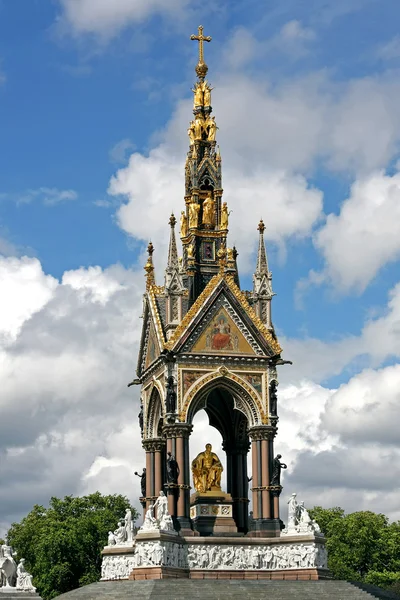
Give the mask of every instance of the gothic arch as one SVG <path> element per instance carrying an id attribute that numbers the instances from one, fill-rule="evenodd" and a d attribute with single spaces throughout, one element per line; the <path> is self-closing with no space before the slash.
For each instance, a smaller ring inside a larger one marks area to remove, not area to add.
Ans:
<path id="1" fill-rule="evenodd" d="M 263 409 L 261 399 L 253 388 L 243 379 L 235 373 L 231 373 L 225 367 L 221 367 L 219 370 L 208 374 L 199 379 L 190 387 L 183 400 L 182 410 L 180 416 L 181 420 L 192 424 L 194 416 L 198 411 L 206 406 L 207 398 L 210 392 L 217 388 L 225 389 L 231 393 L 234 403 L 234 408 L 241 412 L 246 416 L 249 428 L 267 422 L 267 415 Z"/>
<path id="2" fill-rule="evenodd" d="M 156 381 L 149 396 L 149 401 L 147 411 L 146 427 L 145 436 L 147 439 L 151 438 L 155 438 L 159 437 L 159 425 L 163 415 L 163 404 L 160 392 Z"/>

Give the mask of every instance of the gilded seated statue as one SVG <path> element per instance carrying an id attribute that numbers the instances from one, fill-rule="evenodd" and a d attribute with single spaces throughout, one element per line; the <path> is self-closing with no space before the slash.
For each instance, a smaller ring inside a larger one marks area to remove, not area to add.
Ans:
<path id="1" fill-rule="evenodd" d="M 204 452 L 199 453 L 196 458 L 192 462 L 192 470 L 194 486 L 197 492 L 203 493 L 209 491 L 216 491 L 221 490 L 221 478 L 223 467 L 217 455 L 212 452 L 212 446 L 208 443 Z"/>

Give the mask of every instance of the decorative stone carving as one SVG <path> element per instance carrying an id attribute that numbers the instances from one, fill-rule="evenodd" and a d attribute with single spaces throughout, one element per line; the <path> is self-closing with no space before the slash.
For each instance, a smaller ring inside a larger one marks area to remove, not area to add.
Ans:
<path id="1" fill-rule="evenodd" d="M 187 547 L 182 544 L 157 540 L 155 541 L 137 541 L 135 548 L 135 567 L 165 566 L 177 568 L 187 568 Z"/>
<path id="2" fill-rule="evenodd" d="M 310 544 L 303 543 L 299 544 L 266 546 L 262 545 L 253 546 L 241 545 L 201 545 L 189 544 L 187 548 L 188 565 L 190 569 L 205 569 L 218 570 L 222 569 L 265 570 L 315 568 L 327 568 L 327 553 L 324 545 L 312 543 Z"/>
<path id="3" fill-rule="evenodd" d="M 298 534 L 301 535 L 305 534 L 322 535 L 321 530 L 318 524 L 315 520 L 312 520 L 305 506 L 303 500 L 299 505 L 297 501 L 297 493 L 292 493 L 288 501 L 288 522 L 287 527 L 282 532 L 282 534 L 294 535 Z"/>
<path id="4" fill-rule="evenodd" d="M 106 580 L 127 579 L 135 566 L 135 556 L 113 555 L 110 556 L 104 556 L 102 561 L 101 576 L 102 581 Z"/>
<path id="5" fill-rule="evenodd" d="M 150 531 L 159 529 L 158 528 L 158 526 L 157 521 L 154 516 L 154 504 L 150 504 L 145 514 L 144 522 L 142 526 L 140 527 L 139 532 Z"/>
<path id="6" fill-rule="evenodd" d="M 17 592 L 26 592 L 35 593 L 36 589 L 32 583 L 32 576 L 25 570 L 25 559 L 19 559 L 18 567 L 14 559 L 12 548 L 5 544 L 0 547 L 0 586 L 4 591 Z"/>

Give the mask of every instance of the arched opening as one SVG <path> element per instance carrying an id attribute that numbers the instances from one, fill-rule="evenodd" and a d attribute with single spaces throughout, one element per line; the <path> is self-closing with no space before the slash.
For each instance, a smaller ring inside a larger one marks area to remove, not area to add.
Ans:
<path id="1" fill-rule="evenodd" d="M 222 483 L 222 489 L 233 497 L 233 517 L 239 532 L 247 533 L 248 529 L 249 482 L 247 472 L 247 456 L 250 446 L 248 433 L 249 423 L 248 417 L 242 411 L 237 408 L 238 403 L 235 399 L 235 392 L 234 387 L 229 385 L 227 380 L 223 379 L 202 388 L 193 399 L 188 409 L 187 421 L 193 423 L 195 415 L 204 410 L 207 415 L 210 428 L 207 433 L 204 429 L 204 420 L 202 420 L 203 430 L 203 445 L 200 451 L 204 451 L 205 444 L 210 441 L 212 428 L 216 429 L 220 435 L 222 453 L 219 457 L 224 467 Z M 195 448 L 190 442 L 190 463 L 197 454 L 198 441 L 196 440 Z M 213 452 L 218 453 L 213 446 Z M 214 439 L 218 439 L 214 434 Z"/>

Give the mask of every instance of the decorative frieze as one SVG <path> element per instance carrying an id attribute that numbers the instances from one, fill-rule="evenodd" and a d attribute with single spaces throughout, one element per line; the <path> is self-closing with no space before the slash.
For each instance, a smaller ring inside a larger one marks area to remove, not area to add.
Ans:
<path id="1" fill-rule="evenodd" d="M 128 579 L 131 572 L 136 565 L 136 560 L 134 555 L 105 555 L 102 560 L 101 577 L 101 581 Z"/>
<path id="2" fill-rule="evenodd" d="M 249 436 L 252 441 L 267 440 L 275 439 L 274 438 L 276 434 L 276 427 L 266 426 L 256 426 L 249 429 Z"/>

